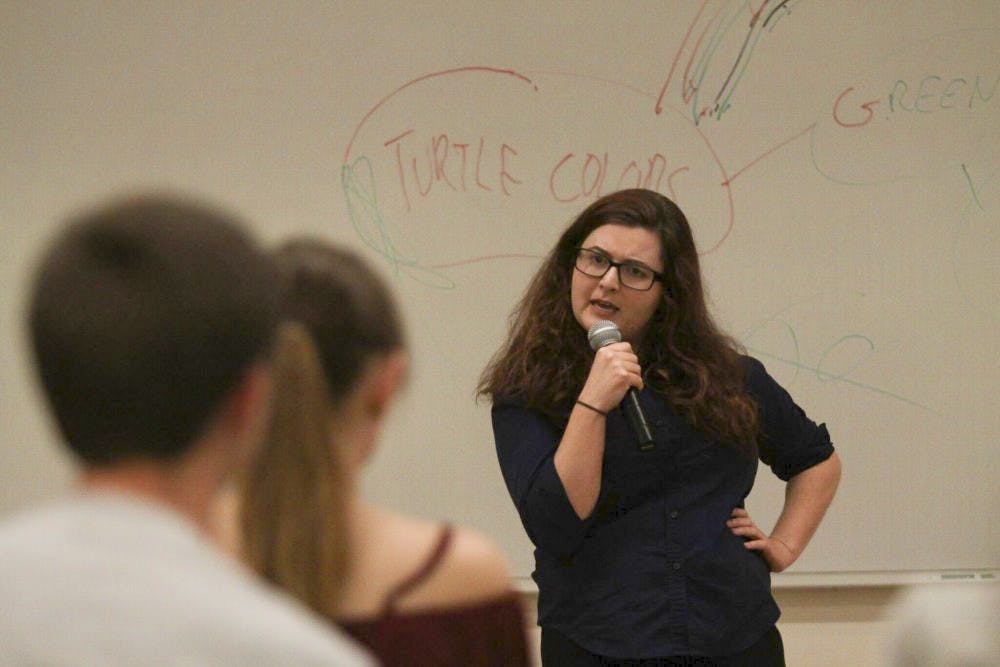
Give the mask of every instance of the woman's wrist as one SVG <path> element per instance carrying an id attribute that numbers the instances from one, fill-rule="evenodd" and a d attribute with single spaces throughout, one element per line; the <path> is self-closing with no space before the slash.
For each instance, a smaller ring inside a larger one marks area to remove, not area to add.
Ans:
<path id="1" fill-rule="evenodd" d="M 773 535 L 771 535 L 769 539 L 773 540 L 781 545 L 791 554 L 793 558 L 797 558 L 800 554 L 800 550 L 798 550 L 789 545 L 785 540 Z"/>
<path id="2" fill-rule="evenodd" d="M 575 403 L 601 416 L 606 417 L 608 413 L 605 411 L 589 403 L 579 399 L 576 399 Z"/>

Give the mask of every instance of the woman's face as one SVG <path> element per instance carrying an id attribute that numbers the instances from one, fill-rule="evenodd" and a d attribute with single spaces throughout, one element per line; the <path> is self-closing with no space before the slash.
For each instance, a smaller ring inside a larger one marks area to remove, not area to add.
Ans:
<path id="1" fill-rule="evenodd" d="M 599 320 L 610 320 L 618 326 L 624 340 L 637 344 L 662 298 L 663 284 L 654 280 L 652 288 L 642 291 L 621 284 L 618 267 L 611 267 L 601 278 L 591 277 L 574 268 L 571 286 L 571 304 L 575 318 L 585 331 Z M 593 230 L 582 242 L 581 247 L 601 252 L 613 262 L 636 262 L 659 273 L 664 271 L 659 237 L 651 230 L 612 223 L 607 223 Z"/>

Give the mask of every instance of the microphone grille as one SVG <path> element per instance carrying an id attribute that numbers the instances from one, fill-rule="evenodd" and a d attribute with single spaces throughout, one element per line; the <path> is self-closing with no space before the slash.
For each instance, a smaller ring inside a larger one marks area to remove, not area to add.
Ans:
<path id="1" fill-rule="evenodd" d="M 606 345 L 622 341 L 621 333 L 616 324 L 609 320 L 602 320 L 593 324 L 588 331 L 588 341 L 592 350 L 596 350 Z"/>

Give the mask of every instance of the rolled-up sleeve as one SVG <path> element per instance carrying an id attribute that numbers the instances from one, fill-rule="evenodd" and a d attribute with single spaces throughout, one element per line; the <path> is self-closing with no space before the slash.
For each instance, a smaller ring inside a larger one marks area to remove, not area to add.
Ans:
<path id="1" fill-rule="evenodd" d="M 492 407 L 492 421 L 497 455 L 505 482 L 528 536 L 536 546 L 556 556 L 568 556 L 577 550 L 589 526 L 589 520 L 581 520 L 574 511 L 554 464 L 554 455 L 561 438 L 561 432 L 541 415 L 517 405 L 498 403 Z"/>
<path id="2" fill-rule="evenodd" d="M 787 391 L 768 374 L 762 363 L 755 359 L 748 357 L 748 387 L 758 406 L 760 421 L 759 456 L 781 480 L 787 481 L 799 473 L 828 459 L 834 450 L 826 424 L 817 424 L 808 417 L 802 408 L 797 405 Z"/>

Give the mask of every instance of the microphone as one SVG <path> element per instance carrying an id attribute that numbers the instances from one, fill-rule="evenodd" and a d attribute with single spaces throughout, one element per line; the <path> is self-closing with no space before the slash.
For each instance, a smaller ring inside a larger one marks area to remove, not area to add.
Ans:
<path id="1" fill-rule="evenodd" d="M 638 393 L 634 387 L 629 387 L 624 400 L 625 410 L 633 430 L 637 437 L 639 451 L 649 451 L 655 448 L 655 443 L 647 420 L 639 402 Z M 592 350 L 596 351 L 602 347 L 622 341 L 621 331 L 614 322 L 607 320 L 601 320 L 592 325 L 588 332 L 588 341 Z"/>

